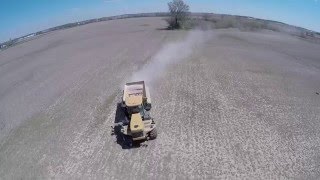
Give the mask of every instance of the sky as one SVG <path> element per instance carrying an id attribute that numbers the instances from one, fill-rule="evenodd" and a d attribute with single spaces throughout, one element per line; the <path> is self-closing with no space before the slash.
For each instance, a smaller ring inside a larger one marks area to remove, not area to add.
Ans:
<path id="1" fill-rule="evenodd" d="M 2 42 L 31 33 L 67 23 L 102 17 L 129 13 L 152 12 L 163 12 L 167 11 L 167 3 L 171 0 L 0 0 L 0 42 Z M 184 0 L 189 5 L 192 12 L 205 12 L 218 13 L 247 16 L 278 21 L 320 32 L 320 0 Z"/>

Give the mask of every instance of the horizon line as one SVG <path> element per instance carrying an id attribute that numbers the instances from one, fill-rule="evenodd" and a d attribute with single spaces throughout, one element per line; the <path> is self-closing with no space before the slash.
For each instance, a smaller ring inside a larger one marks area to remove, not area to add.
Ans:
<path id="1" fill-rule="evenodd" d="M 66 23 L 48 28 L 41 30 L 29 33 L 18 37 L 10 38 L 10 39 L 6 41 L 0 42 L 0 46 L 11 41 L 15 41 L 28 36 L 43 32 L 43 35 L 49 32 L 55 31 L 58 30 L 63 30 L 61 29 L 56 29 L 56 30 L 53 28 L 59 28 L 59 27 L 71 24 L 78 23 L 82 23 L 88 21 L 100 20 L 98 21 L 85 23 L 83 24 L 78 24 L 77 26 L 80 26 L 97 22 L 100 22 L 114 20 L 121 19 L 132 18 L 149 17 L 147 16 L 127 17 L 122 17 L 120 16 L 145 15 L 150 15 L 158 13 L 161 14 L 169 14 L 169 12 L 145 12 L 143 13 L 131 13 L 114 15 L 110 16 L 106 16 L 94 18 L 78 21 L 77 21 Z M 234 16 L 239 17 L 252 18 L 256 20 L 263 20 L 272 22 L 279 23 L 297 28 L 299 28 L 303 30 L 319 34 L 320 32 L 299 26 L 293 25 L 279 21 L 267 19 L 258 18 L 251 16 L 240 15 L 234 14 L 212 13 L 214 12 L 190 12 L 191 16 L 193 14 L 206 14 L 221 15 Z M 152 16 L 148 16 L 151 17 L 162 17 L 159 15 L 154 15 Z M 73 26 L 68 28 L 68 27 L 62 29 L 67 29 L 77 27 Z M 114 19 L 107 19 L 103 20 L 103 18 L 116 18 Z M 162 16 L 165 17 L 166 15 Z"/>

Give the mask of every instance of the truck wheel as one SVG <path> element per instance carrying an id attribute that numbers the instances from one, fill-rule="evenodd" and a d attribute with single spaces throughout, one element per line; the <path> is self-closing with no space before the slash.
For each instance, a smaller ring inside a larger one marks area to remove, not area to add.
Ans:
<path id="1" fill-rule="evenodd" d="M 152 107 L 151 104 L 147 104 L 146 103 L 145 108 L 146 111 L 150 111 Z"/>
<path id="2" fill-rule="evenodd" d="M 150 140 L 152 140 L 156 139 L 157 135 L 157 131 L 155 127 L 154 129 L 150 131 L 149 136 Z"/>

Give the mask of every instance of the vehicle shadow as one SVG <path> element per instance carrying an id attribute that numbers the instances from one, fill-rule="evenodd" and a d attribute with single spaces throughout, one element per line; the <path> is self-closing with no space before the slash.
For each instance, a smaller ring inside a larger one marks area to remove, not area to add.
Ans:
<path id="1" fill-rule="evenodd" d="M 128 149 L 141 147 L 141 142 L 133 142 L 131 137 L 129 136 L 127 136 L 121 133 L 121 126 L 114 126 L 113 133 L 116 137 L 116 141 L 122 148 L 123 149 Z M 130 123 L 129 122 L 129 120 L 125 113 L 125 112 L 122 106 L 121 107 L 121 103 L 117 103 L 116 111 L 115 116 L 114 123 L 117 124 L 121 123 L 126 124 Z"/>

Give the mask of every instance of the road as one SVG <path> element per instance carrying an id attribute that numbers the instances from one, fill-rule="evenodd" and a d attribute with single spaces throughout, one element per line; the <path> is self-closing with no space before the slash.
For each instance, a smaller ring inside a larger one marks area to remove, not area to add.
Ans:
<path id="1" fill-rule="evenodd" d="M 166 23 L 160 18 L 135 18 L 95 23 L 66 30 L 57 31 L 0 52 L 0 179 L 142 179 L 316 179 L 320 178 L 320 94 L 320 45 L 280 33 L 270 32 L 241 32 L 235 29 L 204 31 L 188 40 L 191 32 L 162 30 Z M 153 104 L 152 112 L 157 124 L 158 138 L 139 148 L 124 149 L 111 134 L 111 126 L 115 119 L 116 105 L 120 99 L 123 83 L 142 74 L 150 81 Z M 169 51 L 171 46 L 175 51 Z"/>

